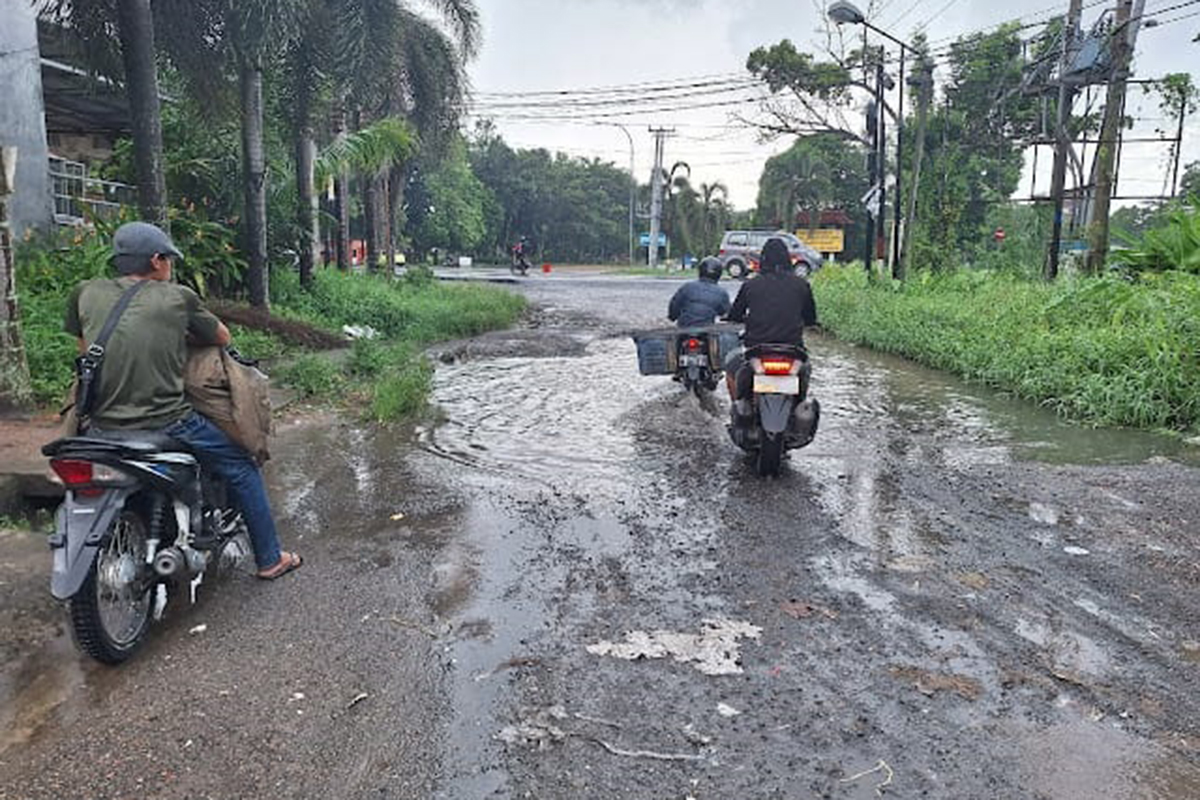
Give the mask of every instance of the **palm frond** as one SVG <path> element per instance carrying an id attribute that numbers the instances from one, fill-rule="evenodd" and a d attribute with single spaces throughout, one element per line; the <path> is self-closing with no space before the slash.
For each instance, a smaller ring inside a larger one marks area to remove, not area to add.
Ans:
<path id="1" fill-rule="evenodd" d="M 449 25 L 454 32 L 458 47 L 465 59 L 471 59 L 477 55 L 482 42 L 482 27 L 479 13 L 474 0 L 426 0 L 427 4 L 435 8 Z"/>
<path id="2" fill-rule="evenodd" d="M 327 184 L 335 175 L 345 172 L 352 172 L 367 175 L 378 175 L 409 159 L 416 152 L 417 138 L 411 126 L 403 119 L 388 117 L 376 121 L 367 127 L 336 139 L 318 156 L 315 167 L 317 185 Z"/>

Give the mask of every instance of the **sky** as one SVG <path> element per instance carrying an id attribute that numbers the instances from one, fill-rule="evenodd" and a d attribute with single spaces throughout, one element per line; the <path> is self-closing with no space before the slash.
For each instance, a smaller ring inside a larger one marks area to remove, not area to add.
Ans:
<path id="1" fill-rule="evenodd" d="M 640 84 L 701 83 L 747 76 L 744 63 L 751 50 L 789 37 L 802 51 L 821 52 L 823 4 L 820 0 L 477 0 L 483 22 L 483 47 L 468 67 L 477 115 L 492 117 L 506 141 L 517 148 L 541 147 L 575 156 L 598 157 L 628 169 L 631 143 L 619 127 L 592 122 L 532 121 L 517 118 L 536 104 L 556 104 L 555 97 L 510 97 L 504 93 L 547 92 Z M 665 145 L 665 164 L 683 161 L 690 165 L 693 185 L 718 181 L 729 187 L 729 198 L 737 208 L 753 207 L 759 177 L 765 159 L 789 147 L 791 139 L 761 140 L 757 133 L 732 118 L 731 111 L 754 116 L 754 103 L 646 114 L 630 107 L 609 107 L 611 121 L 623 124 L 632 138 L 636 176 L 643 183 L 649 179 L 654 149 L 650 126 L 674 128 Z M 1022 22 L 1039 21 L 1066 9 L 1067 1 L 1028 0 L 876 0 L 868 15 L 874 24 L 903 40 L 922 29 L 933 43 L 1020 17 Z M 1146 77 L 1188 70 L 1200 84 L 1200 45 L 1190 41 L 1200 30 L 1200 0 L 1147 0 L 1146 18 L 1157 17 L 1163 24 L 1142 30 L 1135 59 L 1135 72 Z M 1120 193 L 1157 194 L 1163 189 L 1166 145 L 1127 145 L 1123 157 Z M 1134 136 L 1152 136 L 1161 114 L 1154 100 L 1133 89 L 1127 106 L 1131 115 L 1148 118 L 1138 123 Z M 1184 163 L 1200 159 L 1200 116 L 1192 117 L 1184 136 Z M 680 100 L 675 106 L 753 97 L 757 89 Z M 1084 0 L 1083 26 L 1087 29 L 1103 9 L 1104 2 Z M 1039 195 L 1048 183 L 1048 150 L 1039 157 Z M 1034 173 L 1030 157 L 1020 194 L 1029 195 Z M 710 92 L 717 86 L 685 90 Z"/>

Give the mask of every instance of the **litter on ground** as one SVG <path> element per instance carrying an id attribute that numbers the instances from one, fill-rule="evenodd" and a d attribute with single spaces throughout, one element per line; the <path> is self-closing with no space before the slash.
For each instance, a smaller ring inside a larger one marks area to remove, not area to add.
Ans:
<path id="1" fill-rule="evenodd" d="M 586 647 L 589 653 L 628 660 L 671 658 L 680 663 L 689 663 L 701 673 L 712 676 L 742 674 L 739 639 L 758 639 L 763 629 L 752 624 L 720 618 L 704 619 L 700 634 L 682 633 L 664 630 L 650 631 L 633 631 L 626 634 L 624 643 L 602 641 Z"/>

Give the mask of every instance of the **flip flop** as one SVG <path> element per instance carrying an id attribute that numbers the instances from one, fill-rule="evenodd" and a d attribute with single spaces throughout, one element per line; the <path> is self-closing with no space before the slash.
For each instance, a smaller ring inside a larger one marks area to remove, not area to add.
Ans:
<path id="1" fill-rule="evenodd" d="M 263 570 L 257 571 L 257 578 L 264 580 L 275 580 L 301 567 L 303 563 L 302 557 L 298 553 L 282 552 L 279 562 L 270 568 Z"/>

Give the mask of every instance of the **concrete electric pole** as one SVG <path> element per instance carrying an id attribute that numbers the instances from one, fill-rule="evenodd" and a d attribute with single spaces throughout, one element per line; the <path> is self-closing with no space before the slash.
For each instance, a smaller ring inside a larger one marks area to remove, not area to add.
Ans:
<path id="1" fill-rule="evenodd" d="M 1144 0 L 1119 0 L 1111 34 L 1112 74 L 1109 81 L 1102 125 L 1096 157 L 1096 178 L 1093 223 L 1089 231 L 1089 249 L 1087 259 L 1087 273 L 1098 274 L 1105 264 L 1109 243 L 1109 216 L 1118 138 L 1125 104 L 1126 82 L 1144 7 Z"/>
<path id="2" fill-rule="evenodd" d="M 1055 154 L 1052 171 L 1051 194 L 1054 204 L 1054 213 L 1051 239 L 1044 270 L 1045 280 L 1054 280 L 1058 272 L 1063 222 L 1065 184 L 1068 150 L 1072 146 L 1067 130 L 1074 98 L 1074 88 L 1068 84 L 1067 75 L 1074 44 L 1077 38 L 1082 7 L 1082 0 L 1071 0 L 1066 23 L 1062 32 L 1062 43 L 1058 71 L 1059 91 L 1055 132 Z"/>
<path id="3" fill-rule="evenodd" d="M 648 266 L 653 268 L 658 266 L 658 242 L 661 230 L 661 221 L 663 206 L 663 188 L 664 174 L 663 167 L 665 138 L 674 133 L 674 129 L 656 128 L 650 128 L 650 132 L 655 136 L 655 152 L 650 185 L 651 191 L 650 231 L 648 245 Z"/>

